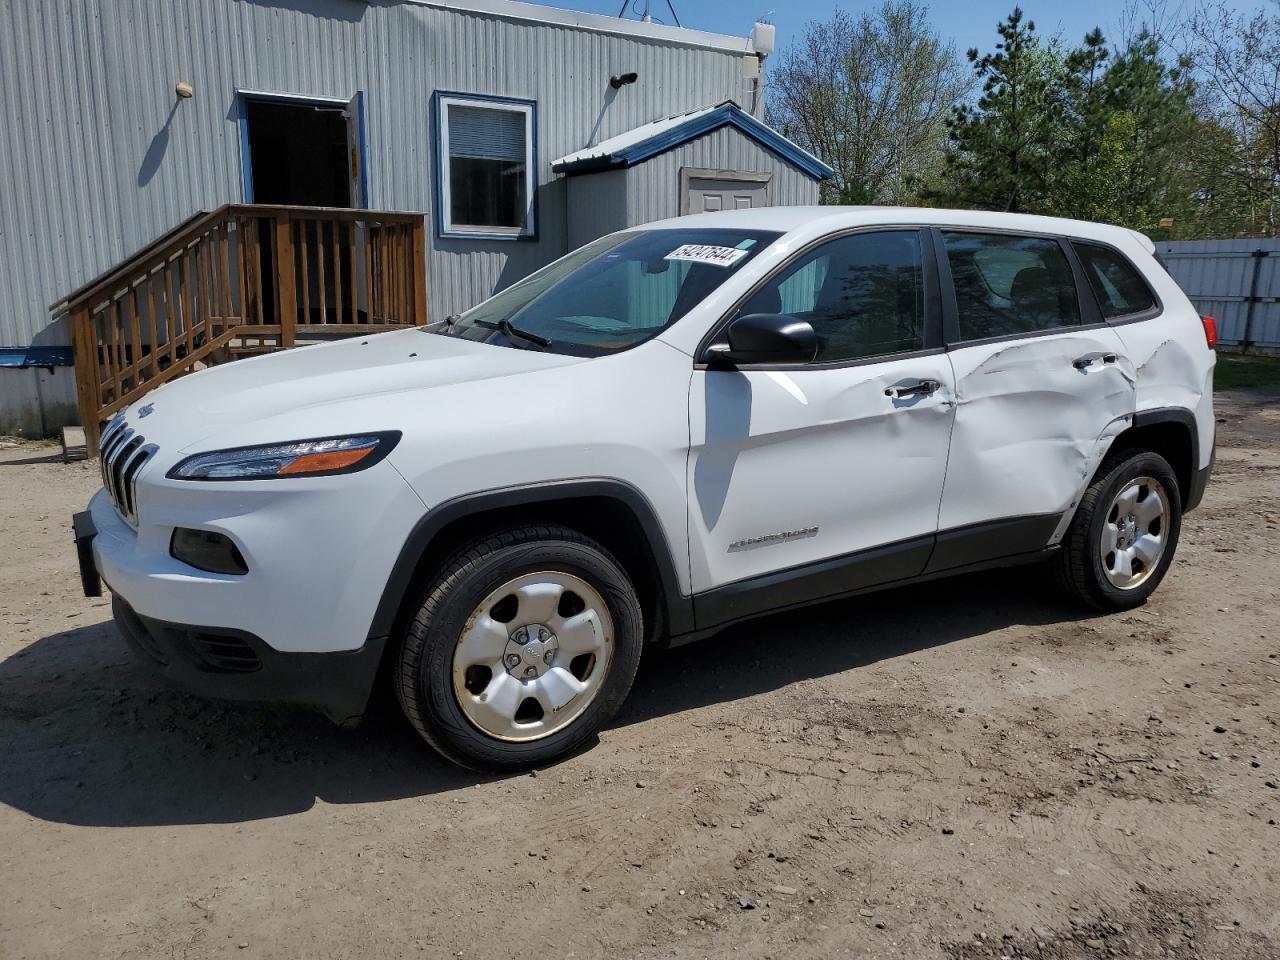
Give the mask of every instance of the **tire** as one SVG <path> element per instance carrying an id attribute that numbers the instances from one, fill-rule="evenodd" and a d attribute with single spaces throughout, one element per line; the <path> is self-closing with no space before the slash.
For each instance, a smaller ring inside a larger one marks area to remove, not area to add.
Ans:
<path id="1" fill-rule="evenodd" d="M 1160 584 L 1173 559 L 1180 535 L 1182 504 L 1176 476 L 1167 461 L 1156 453 L 1129 449 L 1111 454 L 1103 463 L 1085 493 L 1064 539 L 1056 564 L 1059 583 L 1071 598 L 1100 611 L 1122 611 L 1142 605 Z M 1157 553 L 1153 554 L 1150 536 L 1161 541 Z M 1131 560 L 1127 576 L 1123 562 L 1126 553 Z M 1161 506 L 1158 523 L 1151 520 Z M 1104 549 L 1113 543 L 1117 549 Z"/>
<path id="2" fill-rule="evenodd" d="M 532 525 L 500 532 L 472 542 L 447 559 L 424 586 L 423 597 L 402 638 L 392 679 L 403 711 L 420 735 L 443 756 L 473 770 L 510 771 L 543 765 L 580 749 L 615 715 L 631 688 L 644 642 L 640 602 L 626 571 L 601 545 L 571 529 L 556 525 Z"/>

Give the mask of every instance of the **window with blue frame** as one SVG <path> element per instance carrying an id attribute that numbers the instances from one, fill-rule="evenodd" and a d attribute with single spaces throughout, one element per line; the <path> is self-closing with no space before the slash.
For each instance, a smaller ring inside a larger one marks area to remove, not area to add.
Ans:
<path id="1" fill-rule="evenodd" d="M 443 236 L 503 238 L 531 237 L 535 232 L 535 105 L 532 101 L 438 93 L 436 97 L 436 123 L 438 142 L 438 226 Z"/>

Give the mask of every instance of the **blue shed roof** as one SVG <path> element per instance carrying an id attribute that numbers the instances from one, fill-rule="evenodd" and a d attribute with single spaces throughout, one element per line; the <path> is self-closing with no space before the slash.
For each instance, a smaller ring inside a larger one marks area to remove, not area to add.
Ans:
<path id="1" fill-rule="evenodd" d="M 825 180 L 835 176 L 832 168 L 744 110 L 731 100 L 718 105 L 652 122 L 552 161 L 552 170 L 559 173 L 580 173 L 634 165 L 724 126 L 732 126 L 763 147 L 817 180 Z"/>

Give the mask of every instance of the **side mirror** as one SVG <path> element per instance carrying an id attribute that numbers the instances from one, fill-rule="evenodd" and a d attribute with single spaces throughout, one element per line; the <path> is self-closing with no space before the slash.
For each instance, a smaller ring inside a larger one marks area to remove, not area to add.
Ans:
<path id="1" fill-rule="evenodd" d="M 741 316 L 731 322 L 726 333 L 728 342 L 713 344 L 704 352 L 703 361 L 710 364 L 809 363 L 816 356 L 818 345 L 816 333 L 808 322 L 789 315 L 760 313 Z"/>

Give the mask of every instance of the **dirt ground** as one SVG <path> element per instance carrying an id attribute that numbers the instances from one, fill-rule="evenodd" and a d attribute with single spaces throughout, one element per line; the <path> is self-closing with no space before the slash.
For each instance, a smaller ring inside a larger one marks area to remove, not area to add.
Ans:
<path id="1" fill-rule="evenodd" d="M 0 451 L 0 957 L 509 957 L 602 958 L 836 957 L 1280 957 L 1280 605 L 1280 395 L 1238 393 L 1220 399 L 1218 467 L 1203 507 L 1186 519 L 1179 559 L 1147 607 L 1119 616 L 1083 616 L 1045 591 L 1035 570 L 974 575 L 760 621 L 688 648 L 647 656 L 627 708 L 592 750 L 535 774 L 492 779 L 442 763 L 395 718 L 349 733 L 301 711 L 200 701 L 155 681 L 112 631 L 106 600 L 80 597 L 68 520 L 98 485 L 93 465 L 60 463 L 47 445 Z"/>

